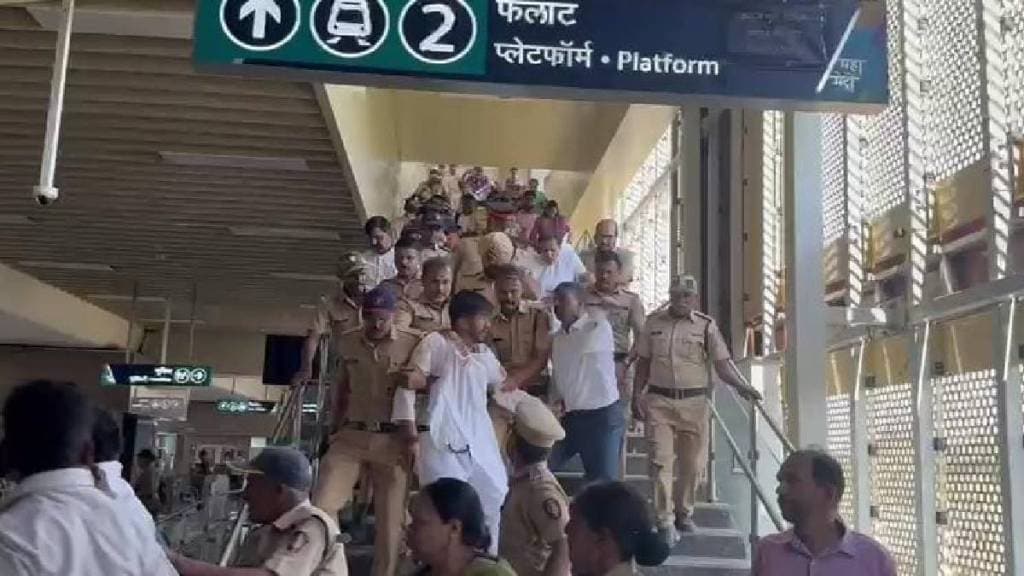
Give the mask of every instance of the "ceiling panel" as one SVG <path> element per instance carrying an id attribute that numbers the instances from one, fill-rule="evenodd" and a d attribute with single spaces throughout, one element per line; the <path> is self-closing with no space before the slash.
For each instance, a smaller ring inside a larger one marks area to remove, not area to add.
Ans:
<path id="1" fill-rule="evenodd" d="M 111 294 L 170 298 L 174 320 L 191 318 L 193 292 L 197 295 L 196 317 L 205 324 L 273 330 L 296 330 L 308 323 L 312 304 L 331 286 L 330 282 L 274 278 L 275 274 L 330 275 L 339 252 L 363 247 L 363 238 L 352 191 L 310 84 L 195 74 L 192 68 L 188 40 L 76 34 L 72 39 L 57 179 L 61 199 L 51 207 L 36 207 L 31 198 L 42 150 L 55 34 L 41 29 L 20 9 L 0 9 L 0 136 L 0 260 L 119 314 L 131 315 L 131 305 L 110 299 Z M 307 170 L 181 165 L 164 162 L 160 152 L 304 160 Z M 336 235 L 336 239 L 293 239 L 276 237 L 271 230 L 258 237 L 232 235 L 230 227 L 296 228 Z M 22 266 L 27 261 L 109 265 L 112 271 L 85 271 Z M 162 303 L 137 306 L 136 318 L 163 317 Z"/>

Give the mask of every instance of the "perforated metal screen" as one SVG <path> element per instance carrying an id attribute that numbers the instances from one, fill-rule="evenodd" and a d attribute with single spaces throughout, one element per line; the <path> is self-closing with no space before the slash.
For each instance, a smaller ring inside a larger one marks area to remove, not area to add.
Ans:
<path id="1" fill-rule="evenodd" d="M 965 0 L 930 0 L 925 3 L 927 16 L 922 23 L 927 80 L 924 92 L 928 111 L 925 128 L 927 136 L 927 167 L 938 182 L 983 158 L 985 151 L 982 122 L 984 102 L 981 95 L 981 71 L 977 3 Z"/>
<path id="2" fill-rule="evenodd" d="M 900 575 L 915 575 L 917 568 L 917 522 L 915 488 L 916 469 L 912 426 L 913 416 L 910 384 L 899 384 L 868 390 L 866 396 L 869 441 L 874 447 L 871 463 L 871 500 L 874 511 L 873 526 L 874 537 L 886 546 L 894 557 Z"/>
<path id="3" fill-rule="evenodd" d="M 822 121 L 822 166 L 823 188 L 823 240 L 826 245 L 842 236 L 845 230 L 846 212 L 846 151 L 845 140 L 846 124 L 844 116 L 839 114 L 825 114 Z"/>
<path id="4" fill-rule="evenodd" d="M 907 181 L 906 164 L 906 114 L 903 90 L 904 67 L 900 50 L 900 39 L 902 32 L 902 18 L 899 1 L 886 2 L 889 63 L 890 103 L 883 113 L 871 116 L 850 115 L 851 133 L 863 141 L 853 142 L 850 146 L 858 146 L 864 158 L 859 167 L 850 167 L 864 173 L 850 173 L 850 179 L 861 181 L 864 191 L 864 219 L 870 220 L 905 201 Z"/>
<path id="5" fill-rule="evenodd" d="M 828 396 L 827 401 L 827 446 L 829 453 L 841 463 L 846 481 L 846 491 L 840 503 L 840 513 L 849 525 L 853 523 L 853 494 L 852 490 L 855 485 L 854 473 L 852 468 L 851 431 L 851 409 L 849 396 L 845 394 Z"/>
<path id="6" fill-rule="evenodd" d="M 948 524 L 938 526 L 940 571 L 943 575 L 1002 576 L 1006 571 L 1004 546 L 997 417 L 997 393 L 994 369 L 933 378 L 933 417 L 936 438 L 945 439 L 945 449 L 937 453 L 936 483 L 937 509 L 947 516 Z"/>
<path id="7" fill-rule="evenodd" d="M 1015 131 L 1017 135 L 1024 136 L 1024 3 L 1020 0 L 1002 0 L 1003 17 L 1002 24 L 1004 34 L 1006 53 L 1005 63 L 1007 67 L 1007 90 L 1008 108 L 1010 128 Z"/>

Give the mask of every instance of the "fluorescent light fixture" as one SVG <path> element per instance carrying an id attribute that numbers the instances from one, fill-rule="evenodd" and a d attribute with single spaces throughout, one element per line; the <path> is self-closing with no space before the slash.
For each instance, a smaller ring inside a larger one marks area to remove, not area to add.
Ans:
<path id="1" fill-rule="evenodd" d="M 166 151 L 159 151 L 159 155 L 163 161 L 169 164 L 187 166 L 229 167 L 273 170 L 308 171 L 308 166 L 304 158 L 240 156 Z"/>
<path id="2" fill-rule="evenodd" d="M 320 240 L 329 240 L 336 241 L 340 239 L 338 233 L 334 231 L 318 229 L 255 226 L 234 226 L 228 228 L 232 235 L 246 237 L 275 238 Z"/>
<path id="3" fill-rule="evenodd" d="M 134 299 L 131 295 L 110 294 L 92 294 L 87 296 L 88 299 L 95 300 L 118 302 L 130 302 Z M 158 296 L 140 296 L 135 298 L 135 302 L 146 303 L 162 303 L 166 301 L 166 298 Z"/>
<path id="4" fill-rule="evenodd" d="M 68 270 L 113 272 L 114 268 L 106 264 L 69 262 L 24 260 L 17 263 L 21 266 L 35 268 Z"/>
<path id="5" fill-rule="evenodd" d="M 203 320 L 175 319 L 170 320 L 170 324 L 175 325 L 189 325 L 194 323 L 196 325 L 204 325 L 207 323 Z M 136 321 L 140 323 L 153 324 L 164 324 L 165 320 L 162 318 L 143 318 Z"/>
<path id="6" fill-rule="evenodd" d="M 312 274 L 300 273 L 284 273 L 276 272 L 270 274 L 271 277 L 277 279 L 310 281 L 337 282 L 337 277 L 333 275 Z"/>
<path id="7" fill-rule="evenodd" d="M 311 310 L 317 310 L 319 306 L 312 304 L 300 304 L 299 307 L 300 309 Z"/>
<path id="8" fill-rule="evenodd" d="M 36 224 L 35 220 L 27 216 L 11 214 L 0 214 L 0 224 L 7 225 L 25 225 Z"/>

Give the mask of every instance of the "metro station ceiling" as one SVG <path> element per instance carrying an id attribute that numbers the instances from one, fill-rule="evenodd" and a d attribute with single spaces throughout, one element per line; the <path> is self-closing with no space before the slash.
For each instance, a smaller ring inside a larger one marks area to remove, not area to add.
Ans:
<path id="1" fill-rule="evenodd" d="M 306 324 L 316 296 L 329 288 L 334 259 L 343 249 L 362 247 L 360 220 L 343 164 L 336 151 L 312 84 L 202 75 L 192 71 L 189 40 L 75 33 L 72 38 L 57 179 L 61 200 L 49 207 L 36 206 L 30 193 L 38 178 L 56 33 L 43 30 L 23 8 L 0 9 L 0 260 L 54 285 L 127 317 L 131 306 L 124 300 L 136 290 L 146 301 L 136 310 L 136 318 L 163 317 L 162 297 L 171 300 L 176 321 L 189 317 L 195 289 L 200 319 L 228 325 L 295 328 Z"/>

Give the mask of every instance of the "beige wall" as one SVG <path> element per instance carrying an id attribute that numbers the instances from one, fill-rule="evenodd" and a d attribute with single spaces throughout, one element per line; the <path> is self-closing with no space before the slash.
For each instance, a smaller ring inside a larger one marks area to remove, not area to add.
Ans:
<path id="1" fill-rule="evenodd" d="M 129 387 L 104 387 L 99 384 L 100 373 L 105 364 L 123 362 L 124 357 L 123 353 L 30 348 L 25 348 L 14 346 L 0 346 L 0 403 L 4 400 L 13 388 L 19 384 L 35 379 L 45 379 L 76 382 L 99 406 L 118 412 L 127 410 L 129 398 Z"/>
<path id="2" fill-rule="evenodd" d="M 262 375 L 266 334 L 258 332 L 210 329 L 202 328 L 195 331 L 194 359 L 190 363 L 212 366 L 215 376 L 219 374 L 252 375 Z M 173 327 L 170 334 L 167 359 L 167 363 L 189 363 L 189 330 L 185 327 Z M 161 341 L 161 332 L 154 332 L 147 337 L 143 351 L 146 356 L 155 359 L 160 359 Z"/>

